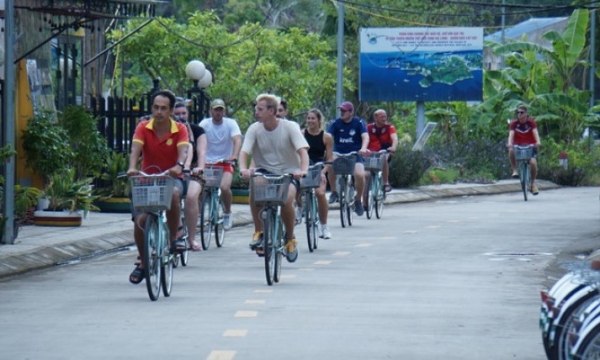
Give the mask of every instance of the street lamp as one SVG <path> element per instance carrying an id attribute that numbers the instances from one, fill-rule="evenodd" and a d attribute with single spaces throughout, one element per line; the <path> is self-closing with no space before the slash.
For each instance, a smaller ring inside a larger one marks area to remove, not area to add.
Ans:
<path id="1" fill-rule="evenodd" d="M 187 92 L 187 97 L 191 100 L 190 121 L 197 123 L 205 117 L 205 113 L 208 109 L 209 105 L 209 100 L 203 90 L 212 84 L 212 74 L 200 60 L 191 60 L 186 66 L 185 72 L 187 77 L 193 81 L 193 86 Z"/>

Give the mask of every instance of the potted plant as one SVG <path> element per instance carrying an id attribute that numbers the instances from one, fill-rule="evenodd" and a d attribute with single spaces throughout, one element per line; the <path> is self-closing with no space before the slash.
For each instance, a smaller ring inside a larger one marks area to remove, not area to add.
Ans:
<path id="1" fill-rule="evenodd" d="M 87 178 L 75 180 L 75 169 L 70 168 L 62 172 L 56 173 L 50 177 L 48 185 L 44 188 L 43 195 L 49 200 L 49 207 L 45 210 L 39 210 L 34 213 L 34 224 L 44 226 L 81 226 L 83 215 L 90 211 L 99 210 L 93 203 L 97 196 L 93 195 L 92 182 L 93 178 Z"/>
<path id="2" fill-rule="evenodd" d="M 103 187 L 97 190 L 98 198 L 95 202 L 101 212 L 111 212 L 126 213 L 131 211 L 130 202 L 130 185 L 128 179 L 122 175 L 127 171 L 129 164 L 129 160 L 126 155 L 118 152 L 111 152 L 105 162 L 105 169 L 99 178 L 103 183 Z"/>

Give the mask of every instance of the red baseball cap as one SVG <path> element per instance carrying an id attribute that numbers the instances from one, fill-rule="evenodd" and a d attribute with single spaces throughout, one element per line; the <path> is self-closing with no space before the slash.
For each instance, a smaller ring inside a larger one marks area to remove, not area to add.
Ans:
<path id="1" fill-rule="evenodd" d="M 345 111 L 354 111 L 354 107 L 352 103 L 345 101 L 347 102 L 343 102 L 338 108 Z"/>

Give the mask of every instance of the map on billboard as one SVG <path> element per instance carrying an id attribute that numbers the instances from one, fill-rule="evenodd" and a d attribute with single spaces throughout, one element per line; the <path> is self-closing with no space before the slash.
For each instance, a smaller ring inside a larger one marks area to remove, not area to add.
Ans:
<path id="1" fill-rule="evenodd" d="M 482 97 L 483 33 L 483 28 L 361 28 L 360 35 L 359 96 L 361 101 L 481 101 Z"/>

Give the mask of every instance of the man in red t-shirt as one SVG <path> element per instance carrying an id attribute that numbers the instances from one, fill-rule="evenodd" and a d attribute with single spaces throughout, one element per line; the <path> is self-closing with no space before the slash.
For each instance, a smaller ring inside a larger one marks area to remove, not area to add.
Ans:
<path id="1" fill-rule="evenodd" d="M 537 172 L 537 163 L 536 159 L 537 151 L 540 145 L 540 140 L 536 123 L 533 119 L 528 116 L 528 110 L 526 105 L 520 105 L 517 109 L 517 119 L 511 121 L 509 128 L 509 135 L 507 145 L 509 153 L 509 157 L 512 169 L 512 178 L 519 178 L 515 157 L 513 150 L 513 145 L 535 145 L 533 152 L 533 156 L 530 161 L 531 167 L 531 183 L 530 190 L 533 195 L 537 195 L 539 192 L 535 184 Z"/>
<path id="2" fill-rule="evenodd" d="M 187 129 L 184 124 L 174 121 L 172 117 L 175 101 L 175 96 L 172 92 L 164 90 L 157 92 L 154 96 L 152 106 L 152 118 L 148 120 L 143 120 L 137 126 L 133 137 L 131 154 L 129 160 L 129 168 L 126 176 L 138 175 L 137 163 L 139 158 L 143 153 L 141 169 L 146 173 L 158 173 L 166 171 L 172 176 L 176 178 L 175 186 L 172 197 L 171 208 L 166 213 L 167 221 L 170 232 L 170 239 L 172 246 L 178 250 L 185 250 L 186 245 L 184 240 L 176 241 L 177 234 L 180 218 L 180 196 L 183 192 L 183 184 L 181 177 L 187 155 L 189 140 Z M 140 257 L 144 248 L 144 234 L 146 214 L 134 210 L 133 214 L 134 228 L 134 238 Z M 130 276 L 129 281 L 134 284 L 138 284 L 144 279 L 144 263 L 140 261 Z"/>
<path id="3" fill-rule="evenodd" d="M 377 152 L 385 149 L 389 151 L 388 159 L 390 158 L 392 153 L 396 150 L 398 143 L 398 139 L 395 127 L 387 122 L 387 113 L 382 109 L 377 109 L 373 115 L 374 119 L 374 122 L 367 125 L 367 131 L 369 135 L 369 139 L 368 150 L 372 152 Z M 382 174 L 385 191 L 388 192 L 393 189 L 389 183 L 389 168 L 388 161 L 385 161 L 383 165 Z"/>

